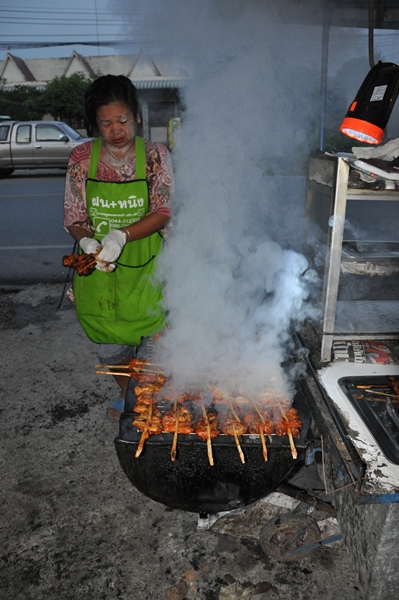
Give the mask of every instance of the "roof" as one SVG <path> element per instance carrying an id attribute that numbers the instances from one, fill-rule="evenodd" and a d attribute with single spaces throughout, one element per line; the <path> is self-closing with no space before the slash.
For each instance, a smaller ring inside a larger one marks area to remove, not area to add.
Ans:
<path id="1" fill-rule="evenodd" d="M 188 73 L 182 68 L 181 63 L 164 56 L 151 57 L 142 51 L 137 55 L 117 55 L 84 57 L 74 50 L 69 58 L 60 58 L 22 59 L 8 52 L 4 61 L 0 62 L 0 79 L 4 79 L 6 83 L 4 87 L 8 88 L 23 84 L 38 87 L 44 87 L 56 77 L 69 76 L 76 73 L 81 73 L 92 79 L 97 74 L 123 74 L 130 78 L 138 89 L 180 88 L 185 86 L 189 78 Z"/>

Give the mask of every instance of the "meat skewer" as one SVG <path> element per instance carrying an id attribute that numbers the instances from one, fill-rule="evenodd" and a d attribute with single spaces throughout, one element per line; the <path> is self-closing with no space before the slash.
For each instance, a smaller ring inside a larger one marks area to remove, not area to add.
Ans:
<path id="1" fill-rule="evenodd" d="M 79 254 L 75 254 L 67 255 L 63 257 L 63 266 L 70 267 L 75 269 L 78 275 L 89 275 L 93 271 L 94 271 L 97 260 L 95 254 L 88 254 L 83 253 Z"/>
<path id="2" fill-rule="evenodd" d="M 245 457 L 242 450 L 240 443 L 238 439 L 238 435 L 240 435 L 246 431 L 248 427 L 242 423 L 240 418 L 234 408 L 230 397 L 228 401 L 233 418 L 231 421 L 231 427 L 235 440 L 241 461 L 243 463 L 245 463 Z M 241 433 L 237 433 L 237 430 L 241 431 Z"/>
<path id="3" fill-rule="evenodd" d="M 102 371 L 98 370 L 97 369 L 96 374 L 113 375 L 123 376 L 130 377 L 134 377 L 134 374 L 132 373 L 127 373 L 116 371 Z"/>
<path id="4" fill-rule="evenodd" d="M 98 254 L 91 254 L 84 253 L 76 254 L 72 254 L 64 256 L 62 261 L 64 266 L 74 268 L 79 276 L 85 276 L 90 275 L 94 271 L 96 267 L 96 263 L 101 264 L 104 270 L 111 272 L 114 270 L 115 266 L 108 263 L 108 262 L 98 259 L 98 255 L 101 250 L 101 246 L 98 244 Z"/>
<path id="5" fill-rule="evenodd" d="M 202 411 L 204 422 L 206 423 L 207 435 L 207 447 L 208 459 L 211 466 L 214 466 L 213 454 L 212 450 L 211 437 L 211 432 L 209 420 L 204 406 L 202 406 Z"/>
<path id="6" fill-rule="evenodd" d="M 279 407 L 282 417 L 282 419 L 276 423 L 276 435 L 288 435 L 291 449 L 292 457 L 296 460 L 298 455 L 294 442 L 293 437 L 294 432 L 298 437 L 299 433 L 299 429 L 301 425 L 301 422 L 298 415 L 296 410 L 291 408 L 286 412 L 283 409 L 280 404 Z"/>
<path id="7" fill-rule="evenodd" d="M 181 398 L 178 398 L 164 414 L 162 418 L 162 431 L 166 433 L 175 433 L 176 420 L 178 424 L 178 432 L 182 434 L 187 434 L 195 432 L 192 426 L 192 416 L 188 407 L 183 404 Z M 175 409 L 176 401 L 178 410 Z"/>
<path id="8" fill-rule="evenodd" d="M 177 400 L 176 400 L 174 404 L 175 420 L 175 427 L 173 441 L 171 451 L 171 459 L 173 463 L 176 459 L 176 452 L 178 435 L 179 427 L 179 406 Z"/>
<path id="9" fill-rule="evenodd" d="M 222 432 L 228 435 L 232 435 L 234 437 L 235 441 L 239 454 L 242 463 L 245 463 L 245 457 L 242 450 L 238 437 L 247 431 L 247 427 L 241 420 L 237 419 L 231 414 L 223 418 L 221 424 L 221 428 Z"/>
<path id="10" fill-rule="evenodd" d="M 96 368 L 106 368 L 111 367 L 129 370 L 144 370 L 148 367 L 161 367 L 158 364 L 149 362 L 146 359 L 132 358 L 128 364 L 106 365 L 96 365 Z M 161 373 L 163 372 L 157 369 L 157 372 Z M 154 369 L 150 369 L 151 372 Z"/>
<path id="11" fill-rule="evenodd" d="M 168 410 L 165 413 L 162 419 L 162 431 L 169 433 L 173 433 L 173 441 L 171 451 L 171 459 L 174 463 L 175 459 L 176 461 L 178 433 L 185 434 L 193 433 L 194 430 L 192 426 L 192 416 L 188 407 L 184 405 L 185 396 L 183 394 L 173 402 L 173 406 Z"/>
<path id="12" fill-rule="evenodd" d="M 152 402 L 149 406 L 148 413 L 148 417 L 145 423 L 140 440 L 140 441 L 137 447 L 135 455 L 135 459 L 139 457 L 143 449 L 145 440 L 149 437 L 149 419 L 151 419 L 152 413 Z"/>
<path id="13" fill-rule="evenodd" d="M 232 428 L 234 436 L 234 437 L 237 447 L 241 461 L 244 465 L 245 461 L 245 457 L 242 450 L 238 437 L 236 429 L 234 422 L 232 422 Z"/>
<path id="14" fill-rule="evenodd" d="M 268 460 L 268 455 L 266 443 L 264 433 L 264 429 L 265 421 L 254 401 L 255 400 L 251 400 L 259 419 L 260 423 L 259 429 L 259 433 L 262 445 L 262 452 L 265 462 L 269 461 Z"/>
<path id="15" fill-rule="evenodd" d="M 195 428 L 195 432 L 202 440 L 207 442 L 208 458 L 212 467 L 214 464 L 213 454 L 211 442 L 212 438 L 216 438 L 219 434 L 218 423 L 218 415 L 217 411 L 213 408 L 206 409 L 205 406 L 202 406 L 202 417 L 198 419 Z"/>
<path id="16" fill-rule="evenodd" d="M 138 417 L 133 420 L 132 424 L 142 431 L 142 435 L 134 457 L 138 458 L 143 450 L 145 440 L 151 435 L 159 435 L 162 431 L 162 425 L 161 414 L 158 408 L 154 405 L 153 401 L 150 401 L 146 410 L 144 409 L 142 413 L 138 415 Z"/>

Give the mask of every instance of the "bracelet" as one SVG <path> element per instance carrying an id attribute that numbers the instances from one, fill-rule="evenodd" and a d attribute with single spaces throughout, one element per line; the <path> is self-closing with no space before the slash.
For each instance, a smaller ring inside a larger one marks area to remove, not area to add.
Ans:
<path id="1" fill-rule="evenodd" d="M 122 230 L 126 237 L 126 244 L 128 241 L 129 243 L 131 239 L 130 237 L 130 233 L 128 229 L 127 228 L 123 228 Z"/>

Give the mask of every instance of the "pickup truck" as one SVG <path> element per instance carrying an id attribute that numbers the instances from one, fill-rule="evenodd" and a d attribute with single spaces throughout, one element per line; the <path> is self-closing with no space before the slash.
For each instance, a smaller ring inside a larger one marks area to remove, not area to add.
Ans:
<path id="1" fill-rule="evenodd" d="M 16 121 L 8 120 L 0 120 L 0 177 L 8 177 L 17 169 L 31 169 L 66 168 L 70 154 L 74 147 L 92 138 L 83 137 L 76 131 L 65 123 L 58 121 Z"/>

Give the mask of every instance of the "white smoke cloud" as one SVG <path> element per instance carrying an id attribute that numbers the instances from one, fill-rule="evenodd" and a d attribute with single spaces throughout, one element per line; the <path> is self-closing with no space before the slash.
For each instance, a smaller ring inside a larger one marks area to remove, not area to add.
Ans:
<path id="1" fill-rule="evenodd" d="M 169 315 L 169 328 L 158 343 L 159 360 L 178 385 L 203 385 L 212 381 L 230 389 L 241 387 L 257 390 L 271 385 L 289 395 L 294 391 L 289 369 L 282 367 L 292 340 L 291 325 L 315 314 L 307 299 L 315 278 L 306 259 L 295 247 L 303 232 L 304 185 L 298 180 L 271 175 L 271 158 L 288 156 L 294 146 L 307 144 L 306 116 L 297 111 L 308 91 L 304 80 L 294 96 L 280 73 L 295 46 L 289 35 L 290 29 L 274 20 L 269 3 L 239 0 L 227 3 L 183 0 L 163 3 L 146 2 L 150 16 L 148 34 L 153 46 L 188 60 L 191 82 L 184 93 L 184 111 L 180 145 L 173 153 L 176 182 L 176 200 L 171 235 L 159 264 L 160 275 L 165 282 L 165 302 Z"/>

